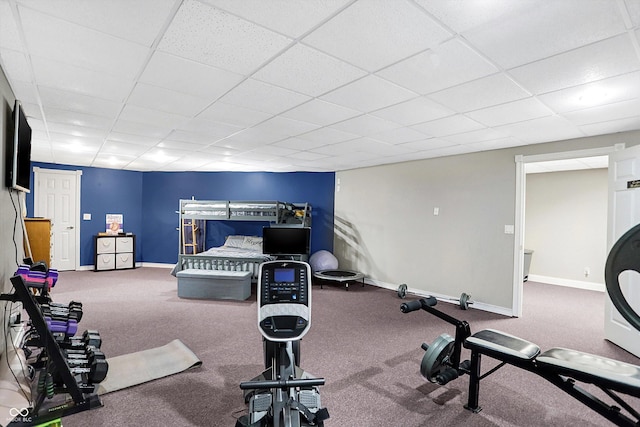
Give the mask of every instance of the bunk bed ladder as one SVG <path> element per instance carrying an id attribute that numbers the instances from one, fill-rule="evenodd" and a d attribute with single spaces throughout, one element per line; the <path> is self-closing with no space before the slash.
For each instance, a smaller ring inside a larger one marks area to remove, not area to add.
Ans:
<path id="1" fill-rule="evenodd" d="M 198 251 L 198 241 L 197 243 L 198 226 L 195 219 L 182 219 L 182 254 L 196 254 Z M 191 239 L 187 239 L 190 234 Z"/>

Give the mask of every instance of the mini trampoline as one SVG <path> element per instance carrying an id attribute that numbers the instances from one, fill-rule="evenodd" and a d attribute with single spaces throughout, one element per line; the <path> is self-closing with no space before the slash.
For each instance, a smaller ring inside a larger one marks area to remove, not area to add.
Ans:
<path id="1" fill-rule="evenodd" d="M 349 284 L 352 282 L 357 282 L 361 281 L 363 288 L 365 284 L 364 279 L 364 274 L 359 272 L 347 270 L 340 270 L 338 269 L 334 270 L 326 270 L 315 272 L 313 276 L 319 280 L 322 290 L 323 281 L 332 282 L 344 283 L 347 291 L 349 290 Z"/>

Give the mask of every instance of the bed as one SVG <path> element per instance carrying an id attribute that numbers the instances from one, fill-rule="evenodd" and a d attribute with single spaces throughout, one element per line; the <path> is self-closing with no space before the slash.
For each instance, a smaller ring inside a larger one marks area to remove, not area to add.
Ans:
<path id="1" fill-rule="evenodd" d="M 184 242 L 195 237 L 189 233 L 190 228 L 185 226 L 197 220 L 206 225 L 207 221 L 258 221 L 285 226 L 300 227 L 311 227 L 311 206 L 307 203 L 292 203 L 276 201 L 227 201 L 205 200 L 180 200 L 180 247 L 178 261 L 171 274 L 187 269 L 239 271 L 250 271 L 252 276 L 252 281 L 257 281 L 259 265 L 263 262 L 276 258 L 262 254 L 262 237 L 256 236 L 231 235 L 227 236 L 223 245 L 209 248 L 199 253 L 186 253 Z"/>

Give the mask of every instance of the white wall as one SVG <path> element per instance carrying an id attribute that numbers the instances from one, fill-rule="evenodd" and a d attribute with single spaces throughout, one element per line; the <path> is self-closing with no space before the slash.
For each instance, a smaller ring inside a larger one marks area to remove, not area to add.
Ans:
<path id="1" fill-rule="evenodd" d="M 530 272 L 531 279 L 554 283 L 578 285 L 582 282 L 600 285 L 600 289 L 604 290 L 604 266 L 607 254 L 607 169 L 592 169 L 587 170 L 532 174 L 526 176 L 525 241 L 525 248 L 534 250 Z M 585 276 L 585 269 L 590 269 L 590 274 Z"/>
<path id="2" fill-rule="evenodd" d="M 336 173 L 337 189 L 335 203 L 335 235 L 334 250 L 342 268 L 351 268 L 365 273 L 370 282 L 396 287 L 403 282 L 420 293 L 457 297 L 463 292 L 470 293 L 475 301 L 510 312 L 513 305 L 513 284 L 515 235 L 504 233 L 505 225 L 515 225 L 516 169 L 514 157 L 612 146 L 618 143 L 634 145 L 640 140 L 640 131 L 615 134 L 418 161 L 343 171 Z M 433 216 L 433 207 L 439 207 L 439 216 Z"/>
<path id="3" fill-rule="evenodd" d="M 11 115 L 15 98 L 1 67 L 0 69 L 0 179 L 2 183 L 0 187 L 0 244 L 2 248 L 0 259 L 0 293 L 10 293 L 13 289 L 9 279 L 15 272 L 17 268 L 17 262 L 23 259 L 24 255 L 21 222 L 20 217 L 20 204 L 24 202 L 24 195 L 20 195 L 16 192 L 10 193 L 5 185 L 5 175 L 6 147 L 9 137 L 9 127 L 11 123 Z M 10 305 L 2 301 L 0 305 L 2 312 L 0 317 L 6 326 L 10 310 L 5 308 L 5 304 Z M 5 350 L 5 335 L 3 332 L 0 336 L 0 360 Z M 6 330 L 0 327 L 0 331 Z M 16 310 L 15 304 L 12 309 Z"/>

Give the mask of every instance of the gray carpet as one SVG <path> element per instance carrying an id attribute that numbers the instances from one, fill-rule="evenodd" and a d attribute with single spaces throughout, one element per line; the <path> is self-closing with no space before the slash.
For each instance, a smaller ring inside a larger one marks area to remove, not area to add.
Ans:
<path id="1" fill-rule="evenodd" d="M 313 287 L 313 326 L 303 340 L 301 365 L 305 370 L 326 378 L 326 385 L 321 388 L 323 403 L 331 414 L 326 427 L 379 426 L 383 427 L 440 426 L 610 426 L 606 420 L 534 374 L 507 366 L 482 381 L 480 399 L 484 410 L 477 415 L 462 408 L 467 394 L 468 378 L 463 377 L 443 387 L 429 383 L 420 376 L 419 367 L 423 352 L 419 347 L 422 342 L 430 342 L 443 332 L 455 334 L 452 326 L 422 311 L 403 315 L 399 309 L 401 302 L 395 292 L 371 286 L 352 286 L 348 292 L 338 286 Z M 255 292 L 247 301 L 204 301 L 179 299 L 176 292 L 176 280 L 167 269 L 140 268 L 135 270 L 100 272 L 63 272 L 52 293 L 55 301 L 80 300 L 85 306 L 80 329 L 99 329 L 103 338 L 102 350 L 110 358 L 164 345 L 178 338 L 203 362 L 201 367 L 104 395 L 104 407 L 66 417 L 63 421 L 64 427 L 162 425 L 173 426 L 233 426 L 237 417 L 246 412 L 239 384 L 262 371 L 262 343 L 256 324 Z M 638 359 L 603 339 L 604 294 L 527 282 L 524 295 L 524 317 L 515 319 L 471 309 L 464 312 L 453 304 L 440 303 L 439 307 L 450 314 L 469 321 L 472 330 L 495 328 L 532 341 L 544 349 L 554 346 L 564 346 L 640 365 Z M 634 407 L 640 407 L 639 399 L 632 399 Z M 485 367 L 490 367 L 493 361 L 485 358 Z"/>

